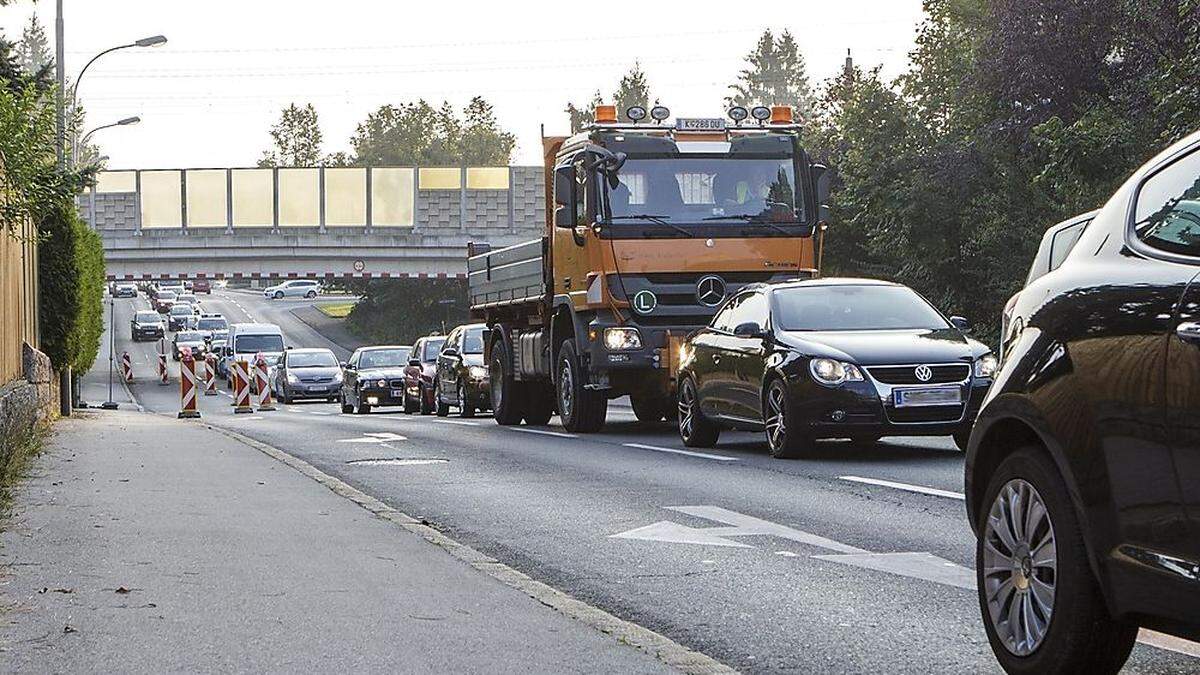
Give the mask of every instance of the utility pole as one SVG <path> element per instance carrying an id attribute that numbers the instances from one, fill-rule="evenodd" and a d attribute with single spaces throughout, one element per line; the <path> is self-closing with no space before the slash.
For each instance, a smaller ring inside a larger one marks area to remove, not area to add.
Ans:
<path id="1" fill-rule="evenodd" d="M 56 95 L 56 149 L 57 167 L 60 173 L 65 170 L 65 152 L 66 124 L 64 103 L 65 85 L 65 57 L 63 0 L 56 0 L 56 17 L 55 21 L 56 49 L 55 63 L 57 88 Z M 60 372 L 60 416 L 70 417 L 73 401 L 73 379 L 70 367 L 64 364 Z"/>

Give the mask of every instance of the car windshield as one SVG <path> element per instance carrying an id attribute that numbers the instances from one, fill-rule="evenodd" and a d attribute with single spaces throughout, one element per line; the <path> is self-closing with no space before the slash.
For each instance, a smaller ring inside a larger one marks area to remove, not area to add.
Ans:
<path id="1" fill-rule="evenodd" d="M 911 289 L 901 286 L 838 285 L 783 288 L 774 292 L 777 309 L 777 323 L 780 328 L 791 331 L 838 331 L 916 329 L 944 329 L 950 326 L 938 311 Z"/>
<path id="2" fill-rule="evenodd" d="M 235 352 L 242 354 L 255 353 L 259 352 L 274 353 L 285 351 L 282 336 L 277 334 L 254 334 L 252 335 L 240 335 L 235 338 Z"/>
<path id="3" fill-rule="evenodd" d="M 424 362 L 431 362 L 436 361 L 438 355 L 444 346 L 445 341 L 444 337 L 436 340 L 430 340 L 424 343 L 423 352 L 421 359 Z"/>
<path id="4" fill-rule="evenodd" d="M 159 314 L 157 312 L 149 311 L 141 311 L 137 312 L 135 321 L 139 323 L 159 323 L 161 319 Z"/>
<path id="5" fill-rule="evenodd" d="M 483 354 L 483 326 L 469 329 L 465 332 L 462 351 L 466 354 Z"/>
<path id="6" fill-rule="evenodd" d="M 176 294 L 170 291 L 159 291 L 157 295 L 158 299 L 163 300 L 175 300 Z"/>
<path id="7" fill-rule="evenodd" d="M 227 323 L 225 319 L 221 318 L 200 318 L 196 327 L 202 330 L 222 330 L 227 328 Z"/>
<path id="8" fill-rule="evenodd" d="M 325 351 L 323 352 L 293 352 L 288 355 L 287 364 L 289 368 L 330 367 L 338 367 L 338 362 L 332 352 Z"/>
<path id="9" fill-rule="evenodd" d="M 195 331 L 181 331 L 176 334 L 176 342 L 202 342 L 204 337 L 202 333 Z"/>
<path id="10" fill-rule="evenodd" d="M 170 315 L 180 316 L 184 316 L 192 314 L 192 309 L 189 304 L 183 303 L 185 304 L 175 304 L 170 310 Z"/>
<path id="11" fill-rule="evenodd" d="M 794 164 L 790 157 L 772 158 L 723 158 L 628 159 L 618 172 L 619 185 L 608 190 L 605 219 L 611 224 L 635 222 L 680 225 L 703 223 L 736 225 L 747 223 L 796 224 L 804 221 L 801 203 L 797 204 Z"/>
<path id="12" fill-rule="evenodd" d="M 395 367 L 401 367 L 407 364 L 408 359 L 406 350 L 398 349 L 375 349 L 362 352 L 359 363 L 359 369 Z"/>

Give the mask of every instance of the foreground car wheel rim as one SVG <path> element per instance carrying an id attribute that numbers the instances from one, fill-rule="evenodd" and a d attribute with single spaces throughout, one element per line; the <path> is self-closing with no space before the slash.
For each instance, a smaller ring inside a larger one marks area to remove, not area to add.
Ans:
<path id="1" fill-rule="evenodd" d="M 983 534 L 983 584 L 991 625 L 1007 650 L 1017 656 L 1028 656 L 1041 645 L 1049 628 L 1054 606 L 1057 577 L 1056 543 L 1053 526 L 1044 502 L 1035 488 L 1023 479 L 1015 478 L 1006 483 L 991 506 Z"/>
<path id="2" fill-rule="evenodd" d="M 786 432 L 785 407 L 785 399 L 786 393 L 781 386 L 776 385 L 769 389 L 767 397 L 767 415 L 765 421 L 765 428 L 769 445 L 773 448 L 781 448 Z"/>
<path id="3" fill-rule="evenodd" d="M 680 392 L 678 405 L 679 415 L 679 427 L 681 436 L 685 439 L 692 437 L 694 426 L 695 392 L 690 380 L 685 380 Z"/>

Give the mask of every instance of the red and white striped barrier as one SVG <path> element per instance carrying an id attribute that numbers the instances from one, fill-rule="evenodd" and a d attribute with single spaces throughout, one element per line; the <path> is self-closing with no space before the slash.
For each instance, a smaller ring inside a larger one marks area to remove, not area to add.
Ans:
<path id="1" fill-rule="evenodd" d="M 243 360 L 238 360 L 233 363 L 234 407 L 234 412 L 238 414 L 252 413 L 251 396 L 249 384 L 249 366 L 247 362 Z"/>
<path id="2" fill-rule="evenodd" d="M 261 353 L 257 353 L 255 361 L 255 372 L 254 374 L 259 397 L 258 411 L 275 411 L 276 407 L 273 402 L 270 386 L 268 380 L 268 366 L 265 358 Z"/>
<path id="3" fill-rule="evenodd" d="M 181 408 L 177 418 L 197 418 L 201 416 L 197 408 L 196 362 L 192 355 L 191 349 L 186 347 L 181 350 L 180 375 Z"/>
<path id="4" fill-rule="evenodd" d="M 161 338 L 159 342 L 157 355 L 158 359 L 158 371 L 159 385 L 168 385 L 169 382 L 165 349 L 165 338 Z"/>
<path id="5" fill-rule="evenodd" d="M 131 363 L 131 358 L 128 352 L 123 352 L 121 361 L 122 375 L 126 383 L 134 383 L 134 378 Z"/>
<path id="6" fill-rule="evenodd" d="M 204 394 L 206 396 L 214 396 L 218 395 L 217 384 L 216 358 L 214 354 L 208 353 L 205 358 L 205 371 L 206 369 L 205 380 L 206 384 Z"/>

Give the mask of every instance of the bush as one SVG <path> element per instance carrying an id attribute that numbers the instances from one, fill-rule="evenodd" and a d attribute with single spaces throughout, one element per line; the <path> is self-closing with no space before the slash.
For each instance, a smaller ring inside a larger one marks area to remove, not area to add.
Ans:
<path id="1" fill-rule="evenodd" d="M 82 220 L 72 204 L 55 210 L 39 222 L 39 278 L 41 347 L 58 369 L 68 366 L 81 373 L 89 369 L 97 358 L 103 329 L 103 291 L 105 270 L 101 240 Z"/>
<path id="2" fill-rule="evenodd" d="M 467 321 L 466 281 L 459 279 L 391 279 L 345 283 L 348 290 L 362 294 L 361 299 L 347 315 L 347 327 L 363 339 L 377 343 L 410 344 L 420 337 L 435 331 L 441 331 Z"/>

